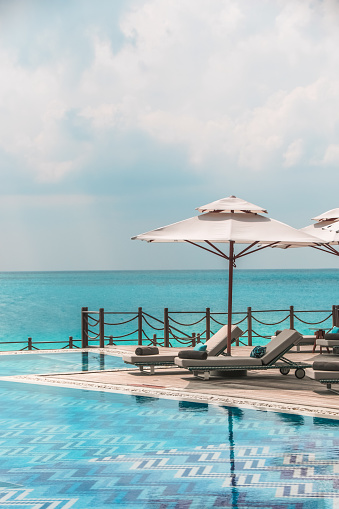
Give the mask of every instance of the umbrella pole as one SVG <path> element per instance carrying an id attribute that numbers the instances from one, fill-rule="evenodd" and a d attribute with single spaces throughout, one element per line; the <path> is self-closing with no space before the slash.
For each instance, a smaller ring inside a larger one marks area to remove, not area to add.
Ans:
<path id="1" fill-rule="evenodd" d="M 234 255 L 234 241 L 230 241 L 229 254 L 229 272 L 228 295 L 228 313 L 227 344 L 227 355 L 231 355 L 231 344 L 232 340 L 231 336 L 232 322 L 232 302 L 233 280 Z"/>

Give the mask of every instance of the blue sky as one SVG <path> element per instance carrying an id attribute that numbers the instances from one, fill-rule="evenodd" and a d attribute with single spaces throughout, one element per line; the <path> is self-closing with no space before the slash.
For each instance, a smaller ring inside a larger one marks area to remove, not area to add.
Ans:
<path id="1" fill-rule="evenodd" d="M 2 244 L 0 270 L 60 270 L 221 268 L 223 262 L 188 245 L 152 245 L 130 240 L 133 235 L 195 215 L 196 206 L 233 194 L 268 209 L 269 216 L 299 228 L 310 224 L 313 216 L 339 206 L 338 191 L 339 140 L 339 3 L 335 0 L 214 0 L 210 2 L 202 0 L 76 0 L 1 0 L 0 5 L 0 223 Z M 239 264 L 242 268 L 338 267 L 338 258 L 306 249 L 284 251 L 270 250 L 253 255 Z"/>

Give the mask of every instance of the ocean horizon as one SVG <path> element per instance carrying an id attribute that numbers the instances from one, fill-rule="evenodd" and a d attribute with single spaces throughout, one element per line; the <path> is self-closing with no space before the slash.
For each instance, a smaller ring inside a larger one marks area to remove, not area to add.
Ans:
<path id="1" fill-rule="evenodd" d="M 227 308 L 227 289 L 228 275 L 227 270 L 201 270 L 117 270 L 10 272 L 0 272 L 0 347 L 2 351 L 23 348 L 25 344 L 9 345 L 3 344 L 9 342 L 27 342 L 27 337 L 32 337 L 33 341 L 67 341 L 70 335 L 75 339 L 81 339 L 81 307 L 88 307 L 92 312 L 103 308 L 107 311 L 122 312 L 137 312 L 138 307 L 142 307 L 145 312 L 162 319 L 165 306 L 172 312 L 204 312 L 207 307 L 216 313 L 224 313 Z M 332 305 L 339 305 L 339 269 L 235 269 L 234 274 L 233 297 L 233 311 L 237 313 L 245 312 L 249 306 L 254 310 L 288 310 L 291 305 L 298 311 L 316 310 L 331 311 Z M 302 332 L 310 334 L 308 326 L 301 323 L 296 328 Z M 272 326 L 269 334 L 280 327 Z M 46 343 L 38 348 L 52 347 Z M 316 321 L 309 316 L 307 321 Z M 266 318 L 266 322 L 272 321 Z"/>

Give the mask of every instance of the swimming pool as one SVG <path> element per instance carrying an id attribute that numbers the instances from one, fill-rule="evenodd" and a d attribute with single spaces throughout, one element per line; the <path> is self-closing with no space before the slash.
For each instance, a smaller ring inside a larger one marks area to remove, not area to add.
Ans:
<path id="1" fill-rule="evenodd" d="M 249 507 L 266 508 L 313 509 L 338 507 L 339 421 L 311 417 L 205 404 L 58 387 L 4 382 L 0 383 L 1 399 L 0 438 L 0 508 L 11 507 L 49 509 L 82 509 L 122 507 L 128 508 L 193 509 L 231 507 L 235 509 Z"/>
<path id="2" fill-rule="evenodd" d="M 48 353 L 17 354 L 10 355 L 0 355 L 0 376 L 4 376 L 30 374 L 38 374 L 61 373 L 110 369 L 127 368 L 121 357 L 91 352 L 71 352 Z"/>

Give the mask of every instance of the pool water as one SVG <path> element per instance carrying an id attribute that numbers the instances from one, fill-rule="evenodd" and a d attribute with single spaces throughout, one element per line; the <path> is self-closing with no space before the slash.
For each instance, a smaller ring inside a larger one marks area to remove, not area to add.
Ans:
<path id="1" fill-rule="evenodd" d="M 4 355 L 0 355 L 0 376 L 20 375 L 29 374 L 39 374 L 60 373 L 86 371 L 92 371 L 110 369 L 126 368 L 126 365 L 120 357 L 90 352 L 60 352 L 56 353 L 41 353 Z"/>
<path id="2" fill-rule="evenodd" d="M 52 509 L 133 508 L 181 509 L 236 508 L 316 509 L 338 507 L 339 421 L 221 406 L 67 388 L 0 381 L 1 401 L 0 432 L 0 507 Z"/>

